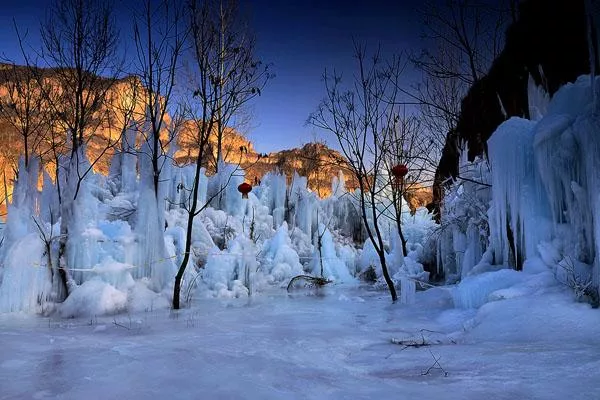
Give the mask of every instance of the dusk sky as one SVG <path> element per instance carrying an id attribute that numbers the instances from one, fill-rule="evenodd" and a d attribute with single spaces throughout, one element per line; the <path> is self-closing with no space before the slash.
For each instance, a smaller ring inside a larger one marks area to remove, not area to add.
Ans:
<path id="1" fill-rule="evenodd" d="M 350 80 L 353 66 L 353 39 L 367 44 L 373 49 L 380 43 L 384 52 L 389 54 L 412 50 L 418 51 L 421 20 L 416 8 L 423 2 L 412 0 L 407 1 L 389 0 L 355 1 L 331 0 L 326 1 L 312 0 L 241 0 L 241 4 L 246 8 L 257 37 L 258 56 L 265 62 L 272 63 L 276 75 L 253 105 L 255 115 L 249 136 L 258 152 L 268 152 L 302 145 L 318 137 L 333 145 L 334 139 L 305 124 L 307 117 L 317 106 L 324 94 L 321 76 L 325 68 L 335 68 Z M 20 61 L 12 20 L 14 18 L 20 29 L 29 31 L 28 40 L 32 46 L 37 46 L 39 25 L 45 14 L 45 8 L 49 1 L 33 0 L 4 0 L 0 20 L 0 55 Z M 131 11 L 137 2 L 132 0 L 116 0 L 120 31 L 124 41 L 129 41 L 132 36 Z M 407 75 L 407 83 L 415 77 Z"/>

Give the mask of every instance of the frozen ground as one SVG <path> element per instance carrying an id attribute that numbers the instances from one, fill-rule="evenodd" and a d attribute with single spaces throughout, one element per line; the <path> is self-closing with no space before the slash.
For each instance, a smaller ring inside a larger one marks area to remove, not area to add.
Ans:
<path id="1" fill-rule="evenodd" d="M 415 305 L 391 304 L 386 294 L 361 288 L 334 287 L 322 296 L 277 292 L 242 300 L 199 300 L 192 308 L 176 313 L 164 309 L 131 315 L 82 319 L 46 319 L 18 314 L 0 315 L 0 399 L 54 398 L 75 399 L 146 399 L 150 398 L 189 399 L 425 399 L 600 399 L 600 313 L 585 305 L 573 303 L 568 294 L 558 287 L 540 296 L 519 297 L 487 303 L 478 310 L 455 310 L 448 289 L 435 289 L 418 293 Z M 422 328 L 425 340 L 435 345 L 408 349 L 391 343 L 391 339 L 420 338 Z M 422 374 L 434 363 L 434 355 L 447 373 L 435 368 L 426 375 Z"/>

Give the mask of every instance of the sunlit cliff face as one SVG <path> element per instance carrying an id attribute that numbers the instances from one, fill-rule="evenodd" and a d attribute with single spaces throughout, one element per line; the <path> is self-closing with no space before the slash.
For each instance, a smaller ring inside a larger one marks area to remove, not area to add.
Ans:
<path id="1" fill-rule="evenodd" d="M 28 105 L 34 110 L 30 117 L 35 123 L 28 141 L 29 155 L 41 157 L 43 166 L 52 178 L 56 177 L 56 155 L 68 152 L 66 137 L 68 129 L 52 114 L 58 112 L 46 102 L 43 95 L 59 98 L 64 94 L 57 80 L 50 72 L 41 80 L 43 87 L 35 80 L 30 79 L 27 84 L 18 86 L 10 80 L 0 78 L 0 100 L 3 105 L 12 107 L 13 111 L 0 113 L 0 174 L 0 192 L 3 198 L 11 193 L 19 156 L 24 154 L 24 142 L 18 117 Z M 233 128 L 228 128 L 224 130 L 223 145 L 223 155 L 226 162 L 240 164 L 245 171 L 247 181 L 256 185 L 267 172 L 277 170 L 284 172 L 290 180 L 295 171 L 308 178 L 308 186 L 321 197 L 330 196 L 332 179 L 341 171 L 346 174 L 346 189 L 353 190 L 359 186 L 351 177 L 343 155 L 321 143 L 309 143 L 300 148 L 265 154 L 258 153 L 251 142 Z M 137 146 L 143 141 L 147 93 L 137 77 L 128 77 L 111 83 L 106 92 L 105 100 L 93 113 L 85 136 L 87 155 L 92 162 L 94 171 L 106 175 L 115 149 L 121 146 L 120 140 L 123 130 L 133 127 L 139 131 Z M 197 122 L 185 121 L 175 124 L 167 112 L 161 131 L 161 140 L 167 150 L 173 131 L 177 131 L 175 162 L 179 165 L 195 162 L 198 153 L 197 134 Z M 216 158 L 216 137 L 212 134 L 203 161 L 209 174 L 213 172 Z M 412 196 L 411 205 L 424 205 L 429 197 L 422 195 Z M 6 206 L 4 201 L 0 206 L 0 210 Z"/>

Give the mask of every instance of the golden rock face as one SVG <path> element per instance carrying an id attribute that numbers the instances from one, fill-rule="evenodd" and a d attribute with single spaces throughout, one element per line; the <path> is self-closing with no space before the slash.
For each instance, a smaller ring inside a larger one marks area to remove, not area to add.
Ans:
<path id="1" fill-rule="evenodd" d="M 308 187 L 322 197 L 328 197 L 331 193 L 332 179 L 342 171 L 348 176 L 347 162 L 340 153 L 320 143 L 310 143 L 298 148 L 265 154 L 260 154 L 255 150 L 252 142 L 233 129 L 227 128 L 224 133 L 223 140 L 223 157 L 226 162 L 239 164 L 245 171 L 247 181 L 254 185 L 258 183 L 266 173 L 273 171 L 279 171 L 286 174 L 290 181 L 295 171 L 308 178 Z M 198 154 L 198 150 L 195 144 L 194 123 L 190 121 L 182 127 L 178 141 L 178 150 L 175 155 L 176 162 L 181 165 L 194 161 Z M 214 164 L 216 157 L 216 138 L 211 136 L 209 142 L 209 153 L 204 161 L 210 174 L 214 170 Z M 357 187 L 357 183 L 348 178 L 346 184 L 348 189 L 352 190 Z"/>
<path id="2" fill-rule="evenodd" d="M 331 179 L 341 171 L 346 171 L 346 163 L 341 155 L 321 144 L 309 143 L 302 148 L 264 154 L 259 154 L 255 149 L 252 142 L 233 129 L 228 128 L 224 130 L 223 143 L 223 158 L 227 162 L 240 164 L 245 170 L 247 181 L 253 184 L 258 183 L 266 173 L 276 170 L 284 172 L 290 180 L 295 171 L 308 178 L 308 186 L 322 198 L 331 194 Z M 108 174 L 111 159 L 114 153 L 114 149 L 120 146 L 119 140 L 128 123 L 124 110 L 130 110 L 130 118 L 141 127 L 145 119 L 145 107 L 139 82 L 133 78 L 127 78 L 113 84 L 107 94 L 105 103 L 96 111 L 97 121 L 89 130 L 86 140 L 87 157 L 93 162 L 93 170 L 104 175 Z M 19 158 L 24 152 L 24 140 L 18 130 L 4 113 L 0 117 L 0 170 L 3 174 L 0 184 L 0 193 L 11 193 Z M 35 155 L 41 155 L 43 166 L 51 176 L 55 177 L 56 165 L 51 147 L 54 142 L 59 152 L 68 152 L 65 142 L 66 134 L 64 129 L 47 127 L 43 133 L 44 137 L 31 153 Z M 175 161 L 178 165 L 194 162 L 198 154 L 198 148 L 195 138 L 196 124 L 192 121 L 184 121 L 178 129 L 177 146 Z M 210 175 L 214 169 L 216 154 L 217 140 L 214 134 L 209 139 L 208 153 L 203 161 Z M 168 143 L 169 131 L 171 119 L 167 113 L 161 135 L 162 143 Z M 5 83 L 0 83 L 0 97 L 7 95 L 9 89 Z M 346 184 L 351 190 L 357 186 L 350 181 Z M 56 85 L 51 78 L 46 78 L 47 84 Z M 0 207 L 5 208 L 6 201 Z M 138 138 L 138 146 L 142 140 Z"/>
<path id="3" fill-rule="evenodd" d="M 433 200 L 433 193 L 431 187 L 424 187 L 417 185 L 413 185 L 405 194 L 404 196 L 410 208 L 414 212 L 418 208 L 428 206 Z"/>
<path id="4" fill-rule="evenodd" d="M 307 177 L 309 188 L 322 197 L 328 197 L 331 193 L 332 179 L 342 171 L 346 177 L 346 189 L 353 190 L 359 186 L 356 180 L 352 179 L 345 158 L 338 152 L 329 148 L 324 143 L 307 143 L 303 147 L 265 154 L 257 153 L 251 141 L 232 128 L 225 128 L 222 145 L 224 161 L 239 164 L 245 171 L 247 181 L 255 186 L 266 173 L 277 170 L 287 175 L 289 181 L 294 173 Z M 133 122 L 141 129 L 146 118 L 145 91 L 139 80 L 134 77 L 128 77 L 111 83 L 106 93 L 106 100 L 93 113 L 93 121 L 86 135 L 87 155 L 92 162 L 94 171 L 106 175 L 115 149 L 120 146 L 119 140 L 123 131 Z M 0 116 L 0 172 L 0 194 L 2 199 L 11 193 L 19 157 L 24 153 L 24 139 L 9 115 L 4 111 Z M 68 152 L 65 142 L 66 131 L 49 117 L 48 123 L 37 125 L 42 132 L 35 132 L 36 142 L 32 154 L 41 155 L 43 167 L 54 177 L 56 169 L 53 150 Z M 183 121 L 178 128 L 177 147 L 175 162 L 180 165 L 194 162 L 199 152 L 195 135 L 197 124 L 193 121 Z M 11 75 L 3 73 L 9 66 L 0 63 L 0 104 L 14 103 L 14 85 L 10 81 Z M 209 138 L 208 152 L 203 161 L 210 175 L 214 170 L 217 143 L 216 134 Z M 425 188 L 407 196 L 412 208 L 426 204 L 430 198 Z M 161 131 L 161 141 L 166 144 L 173 126 L 170 116 L 166 113 Z M 50 73 L 44 76 L 44 83 L 57 93 L 62 92 L 58 82 Z M 12 79 L 19 79 L 20 70 L 13 69 Z M 1 201 L 0 212 L 6 208 L 6 201 Z M 138 147 L 142 139 L 138 138 Z M 12 89 L 13 95 L 9 96 Z"/>

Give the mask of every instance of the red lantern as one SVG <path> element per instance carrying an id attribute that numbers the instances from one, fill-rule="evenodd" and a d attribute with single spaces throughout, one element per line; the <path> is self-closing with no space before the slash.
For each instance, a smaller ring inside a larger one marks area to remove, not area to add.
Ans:
<path id="1" fill-rule="evenodd" d="M 247 199 L 248 197 L 248 193 L 251 192 L 252 188 L 253 187 L 249 184 L 245 182 L 244 182 L 238 186 L 238 191 L 242 194 L 242 198 Z"/>
<path id="2" fill-rule="evenodd" d="M 391 172 L 394 177 L 397 180 L 404 177 L 408 172 L 408 169 L 406 165 L 402 164 L 399 164 L 393 167 L 392 166 Z"/>
<path id="3" fill-rule="evenodd" d="M 403 164 L 398 164 L 391 168 L 391 174 L 393 175 L 394 179 L 392 183 L 393 188 L 396 190 L 400 190 L 402 186 L 404 177 L 408 172 L 408 168 Z"/>

